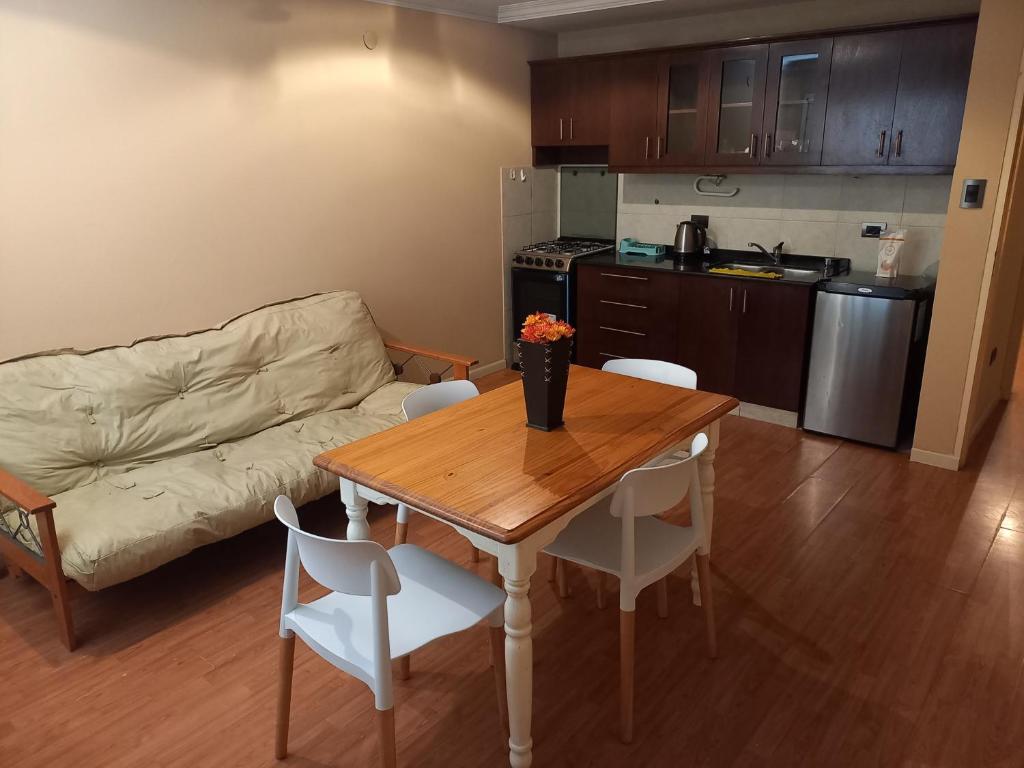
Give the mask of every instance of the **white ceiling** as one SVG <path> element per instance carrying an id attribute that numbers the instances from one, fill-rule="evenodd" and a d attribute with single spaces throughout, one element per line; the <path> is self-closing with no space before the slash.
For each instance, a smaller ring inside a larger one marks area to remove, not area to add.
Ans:
<path id="1" fill-rule="evenodd" d="M 779 5 L 799 0 L 370 0 L 393 5 L 558 33 L 604 26 L 727 11 Z"/>

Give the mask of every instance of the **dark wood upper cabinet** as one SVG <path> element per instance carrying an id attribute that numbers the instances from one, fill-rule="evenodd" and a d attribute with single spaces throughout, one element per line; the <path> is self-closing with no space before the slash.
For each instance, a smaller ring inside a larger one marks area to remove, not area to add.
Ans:
<path id="1" fill-rule="evenodd" d="M 619 54 L 532 63 L 532 128 L 536 162 L 545 163 L 607 161 L 612 170 L 726 172 L 770 172 L 772 168 L 842 173 L 856 172 L 943 173 L 955 165 L 977 22 L 954 20 L 912 25 L 869 32 L 818 35 L 801 40 Z"/>
<path id="2" fill-rule="evenodd" d="M 655 164 L 659 131 L 658 119 L 659 97 L 659 56 L 653 55 L 628 56 L 616 62 L 611 75 L 611 85 L 609 166 L 646 166 Z"/>
<path id="3" fill-rule="evenodd" d="M 656 161 L 661 165 L 694 166 L 703 164 L 706 142 L 708 95 L 706 58 L 701 51 L 686 51 L 672 54 L 663 54 L 659 59 L 658 127 L 655 150 Z"/>
<path id="4" fill-rule="evenodd" d="M 711 50 L 706 53 L 709 73 L 709 117 L 705 163 L 710 166 L 755 165 L 759 162 L 764 111 L 765 88 L 769 45 L 750 45 Z"/>
<path id="5" fill-rule="evenodd" d="M 534 146 L 555 146 L 562 145 L 587 146 L 608 144 L 609 106 L 608 60 L 545 62 L 533 64 L 531 70 L 531 114 L 532 142 Z"/>
<path id="6" fill-rule="evenodd" d="M 820 165 L 833 49 L 833 38 L 821 38 L 813 40 L 771 44 L 769 51 L 762 147 L 760 162 L 764 165 Z"/>
<path id="7" fill-rule="evenodd" d="M 573 66 L 571 82 L 573 86 L 569 127 L 569 142 L 575 145 L 584 146 L 608 145 L 609 141 L 610 111 L 610 95 L 609 70 L 611 62 L 607 60 L 579 61 Z"/>
<path id="8" fill-rule="evenodd" d="M 834 40 L 828 104 L 821 161 L 823 165 L 848 165 L 857 166 L 885 164 L 891 139 L 903 37 L 903 30 L 841 36 Z"/>
<path id="9" fill-rule="evenodd" d="M 902 54 L 893 125 L 893 137 L 889 147 L 889 165 L 950 166 L 955 165 L 972 59 L 976 26 L 973 22 L 909 29 L 903 32 Z"/>

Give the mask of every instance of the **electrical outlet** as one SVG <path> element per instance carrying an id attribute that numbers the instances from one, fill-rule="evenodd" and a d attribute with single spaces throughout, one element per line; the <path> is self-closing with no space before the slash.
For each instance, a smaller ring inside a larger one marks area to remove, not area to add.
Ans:
<path id="1" fill-rule="evenodd" d="M 705 215 L 695 215 L 690 216 L 690 221 L 694 223 L 704 227 L 706 229 L 709 224 L 709 216 Z"/>
<path id="2" fill-rule="evenodd" d="M 887 222 L 867 222 L 862 223 L 861 232 L 861 238 L 879 238 L 881 234 L 887 227 Z"/>

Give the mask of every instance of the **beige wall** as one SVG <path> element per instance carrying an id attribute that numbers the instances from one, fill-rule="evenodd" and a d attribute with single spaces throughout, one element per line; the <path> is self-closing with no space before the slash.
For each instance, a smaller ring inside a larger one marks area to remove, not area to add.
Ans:
<path id="1" fill-rule="evenodd" d="M 265 302 L 336 288 L 360 290 L 387 334 L 474 355 L 487 362 L 501 358 L 501 218 L 498 167 L 530 162 L 528 58 L 554 55 L 555 39 L 526 31 L 349 0 L 219 0 L 203 3 L 174 0 L 7 0 L 0 11 L 0 359 L 45 348 L 123 343 L 140 336 L 206 327 Z M 365 29 L 379 33 L 379 47 L 369 52 L 360 41 Z"/>
<path id="2" fill-rule="evenodd" d="M 913 459 L 945 466 L 956 466 L 963 460 L 966 446 L 967 416 L 974 362 L 979 358 L 981 326 L 986 296 L 983 290 L 992 272 L 995 243 L 992 224 L 999 221 L 1006 178 L 1008 142 L 1015 140 L 1016 100 L 1020 62 L 1024 45 L 1024 3 L 1019 0 L 983 0 L 953 187 L 958 191 L 964 178 L 988 178 L 986 205 L 980 209 L 960 209 L 956 194 L 950 200 L 914 446 Z"/>
<path id="3" fill-rule="evenodd" d="M 634 24 L 623 24 L 560 34 L 558 45 L 560 57 L 593 53 L 738 39 L 749 37 L 789 34 L 807 31 L 976 13 L 980 0 L 804 0 L 769 6 L 735 9 L 713 14 L 701 14 Z"/>

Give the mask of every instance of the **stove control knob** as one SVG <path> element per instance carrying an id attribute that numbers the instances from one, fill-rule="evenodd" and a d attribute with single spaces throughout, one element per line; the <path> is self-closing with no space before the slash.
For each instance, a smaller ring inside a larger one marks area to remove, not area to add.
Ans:
<path id="1" fill-rule="evenodd" d="M 561 259 L 559 259 L 555 261 L 555 266 L 560 269 L 564 267 L 564 261 Z"/>
<path id="2" fill-rule="evenodd" d="M 534 261 L 533 257 L 526 257 L 525 261 L 527 265 L 533 265 Z"/>
<path id="3" fill-rule="evenodd" d="M 548 257 L 545 261 L 545 266 L 550 267 L 548 268 L 553 267 L 554 263 L 553 259 L 549 258 Z"/>
<path id="4" fill-rule="evenodd" d="M 520 255 L 514 257 L 514 262 L 518 264 L 522 264 L 524 261 L 524 257 Z"/>

